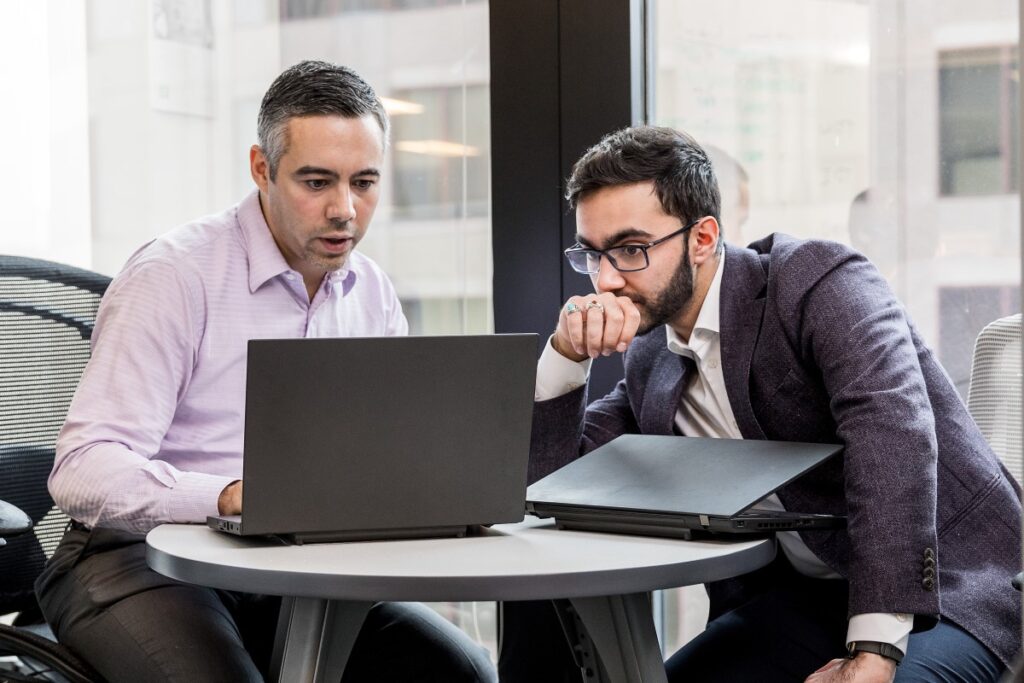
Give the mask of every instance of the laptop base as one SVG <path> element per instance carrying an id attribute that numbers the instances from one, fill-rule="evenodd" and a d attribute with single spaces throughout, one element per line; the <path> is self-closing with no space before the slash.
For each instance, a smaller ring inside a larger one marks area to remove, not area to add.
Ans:
<path id="1" fill-rule="evenodd" d="M 289 543 L 300 545 L 311 543 L 413 539 L 448 537 L 465 537 L 470 527 L 463 525 L 461 526 L 449 526 L 391 529 L 340 531 L 336 532 L 313 532 L 278 534 L 279 538 Z"/>
<path id="2" fill-rule="evenodd" d="M 234 535 L 242 535 L 241 515 L 229 515 L 227 516 L 207 516 L 207 526 L 215 530 Z"/>
<path id="3" fill-rule="evenodd" d="M 833 529 L 845 527 L 845 518 L 829 515 L 813 515 L 779 512 L 749 512 L 733 517 L 724 518 L 702 515 L 585 508 L 562 509 L 556 505 L 528 504 L 528 513 L 541 518 L 553 517 L 559 529 L 677 538 L 689 540 L 730 537 L 754 538 L 766 536 L 778 531 Z"/>
<path id="4" fill-rule="evenodd" d="M 305 532 L 278 534 L 271 532 L 245 533 L 240 514 L 232 516 L 207 516 L 207 525 L 212 529 L 234 535 L 255 537 L 262 536 L 272 536 L 292 545 L 302 545 L 308 543 L 409 539 L 447 537 L 465 537 L 473 527 L 464 525 L 390 529 Z"/>

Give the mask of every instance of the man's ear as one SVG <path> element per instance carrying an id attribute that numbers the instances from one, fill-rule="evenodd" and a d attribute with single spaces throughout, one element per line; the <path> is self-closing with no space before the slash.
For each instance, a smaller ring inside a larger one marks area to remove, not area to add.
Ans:
<path id="1" fill-rule="evenodd" d="M 705 216 L 691 229 L 692 237 L 690 241 L 691 253 L 691 262 L 697 265 L 702 265 L 716 255 L 720 236 L 720 228 L 717 220 L 711 216 Z"/>
<path id="2" fill-rule="evenodd" d="M 250 164 L 251 176 L 263 194 L 267 193 L 270 180 L 270 171 L 267 159 L 259 145 L 253 145 L 250 150 Z"/>

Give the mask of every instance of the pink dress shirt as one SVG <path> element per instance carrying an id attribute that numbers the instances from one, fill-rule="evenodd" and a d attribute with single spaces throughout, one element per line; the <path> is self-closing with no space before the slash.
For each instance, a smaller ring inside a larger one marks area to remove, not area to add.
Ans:
<path id="1" fill-rule="evenodd" d="M 234 208 L 179 227 L 140 248 L 113 281 L 101 305 L 92 340 L 93 351 L 60 434 L 48 487 L 58 506 L 84 524 L 144 532 L 164 522 L 200 522 L 217 511 L 218 495 L 227 484 L 241 477 L 247 340 L 260 338 L 405 335 L 409 329 L 391 282 L 374 262 L 357 251 L 351 254 L 344 269 L 328 274 L 310 302 L 301 275 L 291 269 L 275 244 L 260 208 L 258 192 L 253 192 Z M 339 400 L 345 400 L 345 387 L 338 386 Z"/>

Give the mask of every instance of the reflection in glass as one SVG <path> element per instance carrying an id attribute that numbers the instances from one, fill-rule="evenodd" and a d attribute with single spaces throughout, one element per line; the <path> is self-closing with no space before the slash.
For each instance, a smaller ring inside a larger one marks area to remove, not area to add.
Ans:
<path id="1" fill-rule="evenodd" d="M 492 330 L 489 180 L 489 62 L 487 1 L 479 0 L 159 0 L 126 3 L 107 0 L 79 0 L 52 12 L 51 3 L 0 3 L 0 48 L 10 65 L 33 64 L 33 69 L 8 69 L 0 82 L 32 107 L 8 107 L 0 121 L 25 134 L 12 136 L 12 157 L 23 160 L 0 179 L 0 195 L 11 216 L 0 229 L 0 252 L 55 259 L 114 275 L 140 245 L 175 226 L 235 204 L 254 187 L 248 168 L 249 147 L 256 142 L 256 113 L 267 86 L 284 68 L 304 59 L 323 59 L 352 66 L 387 99 L 395 127 L 383 174 L 381 204 L 361 248 L 392 276 L 414 334 L 486 333 Z M 438 607 L 495 652 L 494 604 L 466 604 Z"/>
<path id="2" fill-rule="evenodd" d="M 985 323 L 1020 310 L 1019 136 L 1018 5 L 1012 2 L 965 3 L 958 0 L 850 1 L 844 0 L 727 0 L 716 3 L 653 1 L 653 123 L 681 128 L 708 146 L 723 192 L 722 222 L 725 239 L 740 245 L 774 232 L 842 241 L 865 253 L 885 276 L 965 397 L 974 340 Z M 666 651 L 672 651 L 702 629 L 707 607 L 702 589 L 667 592 L 665 615 Z"/>
<path id="3" fill-rule="evenodd" d="M 939 68 L 940 162 L 941 191 L 943 195 L 969 195 L 1011 193 L 1017 189 L 1018 159 L 1017 133 L 1019 129 L 1018 70 L 1016 45 L 997 48 L 963 49 L 941 51 Z"/>

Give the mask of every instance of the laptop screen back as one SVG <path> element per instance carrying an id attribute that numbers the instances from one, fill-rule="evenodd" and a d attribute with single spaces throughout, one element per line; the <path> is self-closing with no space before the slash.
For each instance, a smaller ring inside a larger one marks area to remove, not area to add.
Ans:
<path id="1" fill-rule="evenodd" d="M 520 335 L 254 340 L 249 342 L 243 477 L 243 528 L 245 534 L 356 531 L 496 523 L 522 520 L 533 401 L 537 335 Z"/>
<path id="2" fill-rule="evenodd" d="M 726 517 L 738 514 L 842 450 L 840 445 L 651 435 L 623 435 L 565 466 L 530 486 L 527 493 L 528 502 L 654 512 L 699 514 Z"/>

